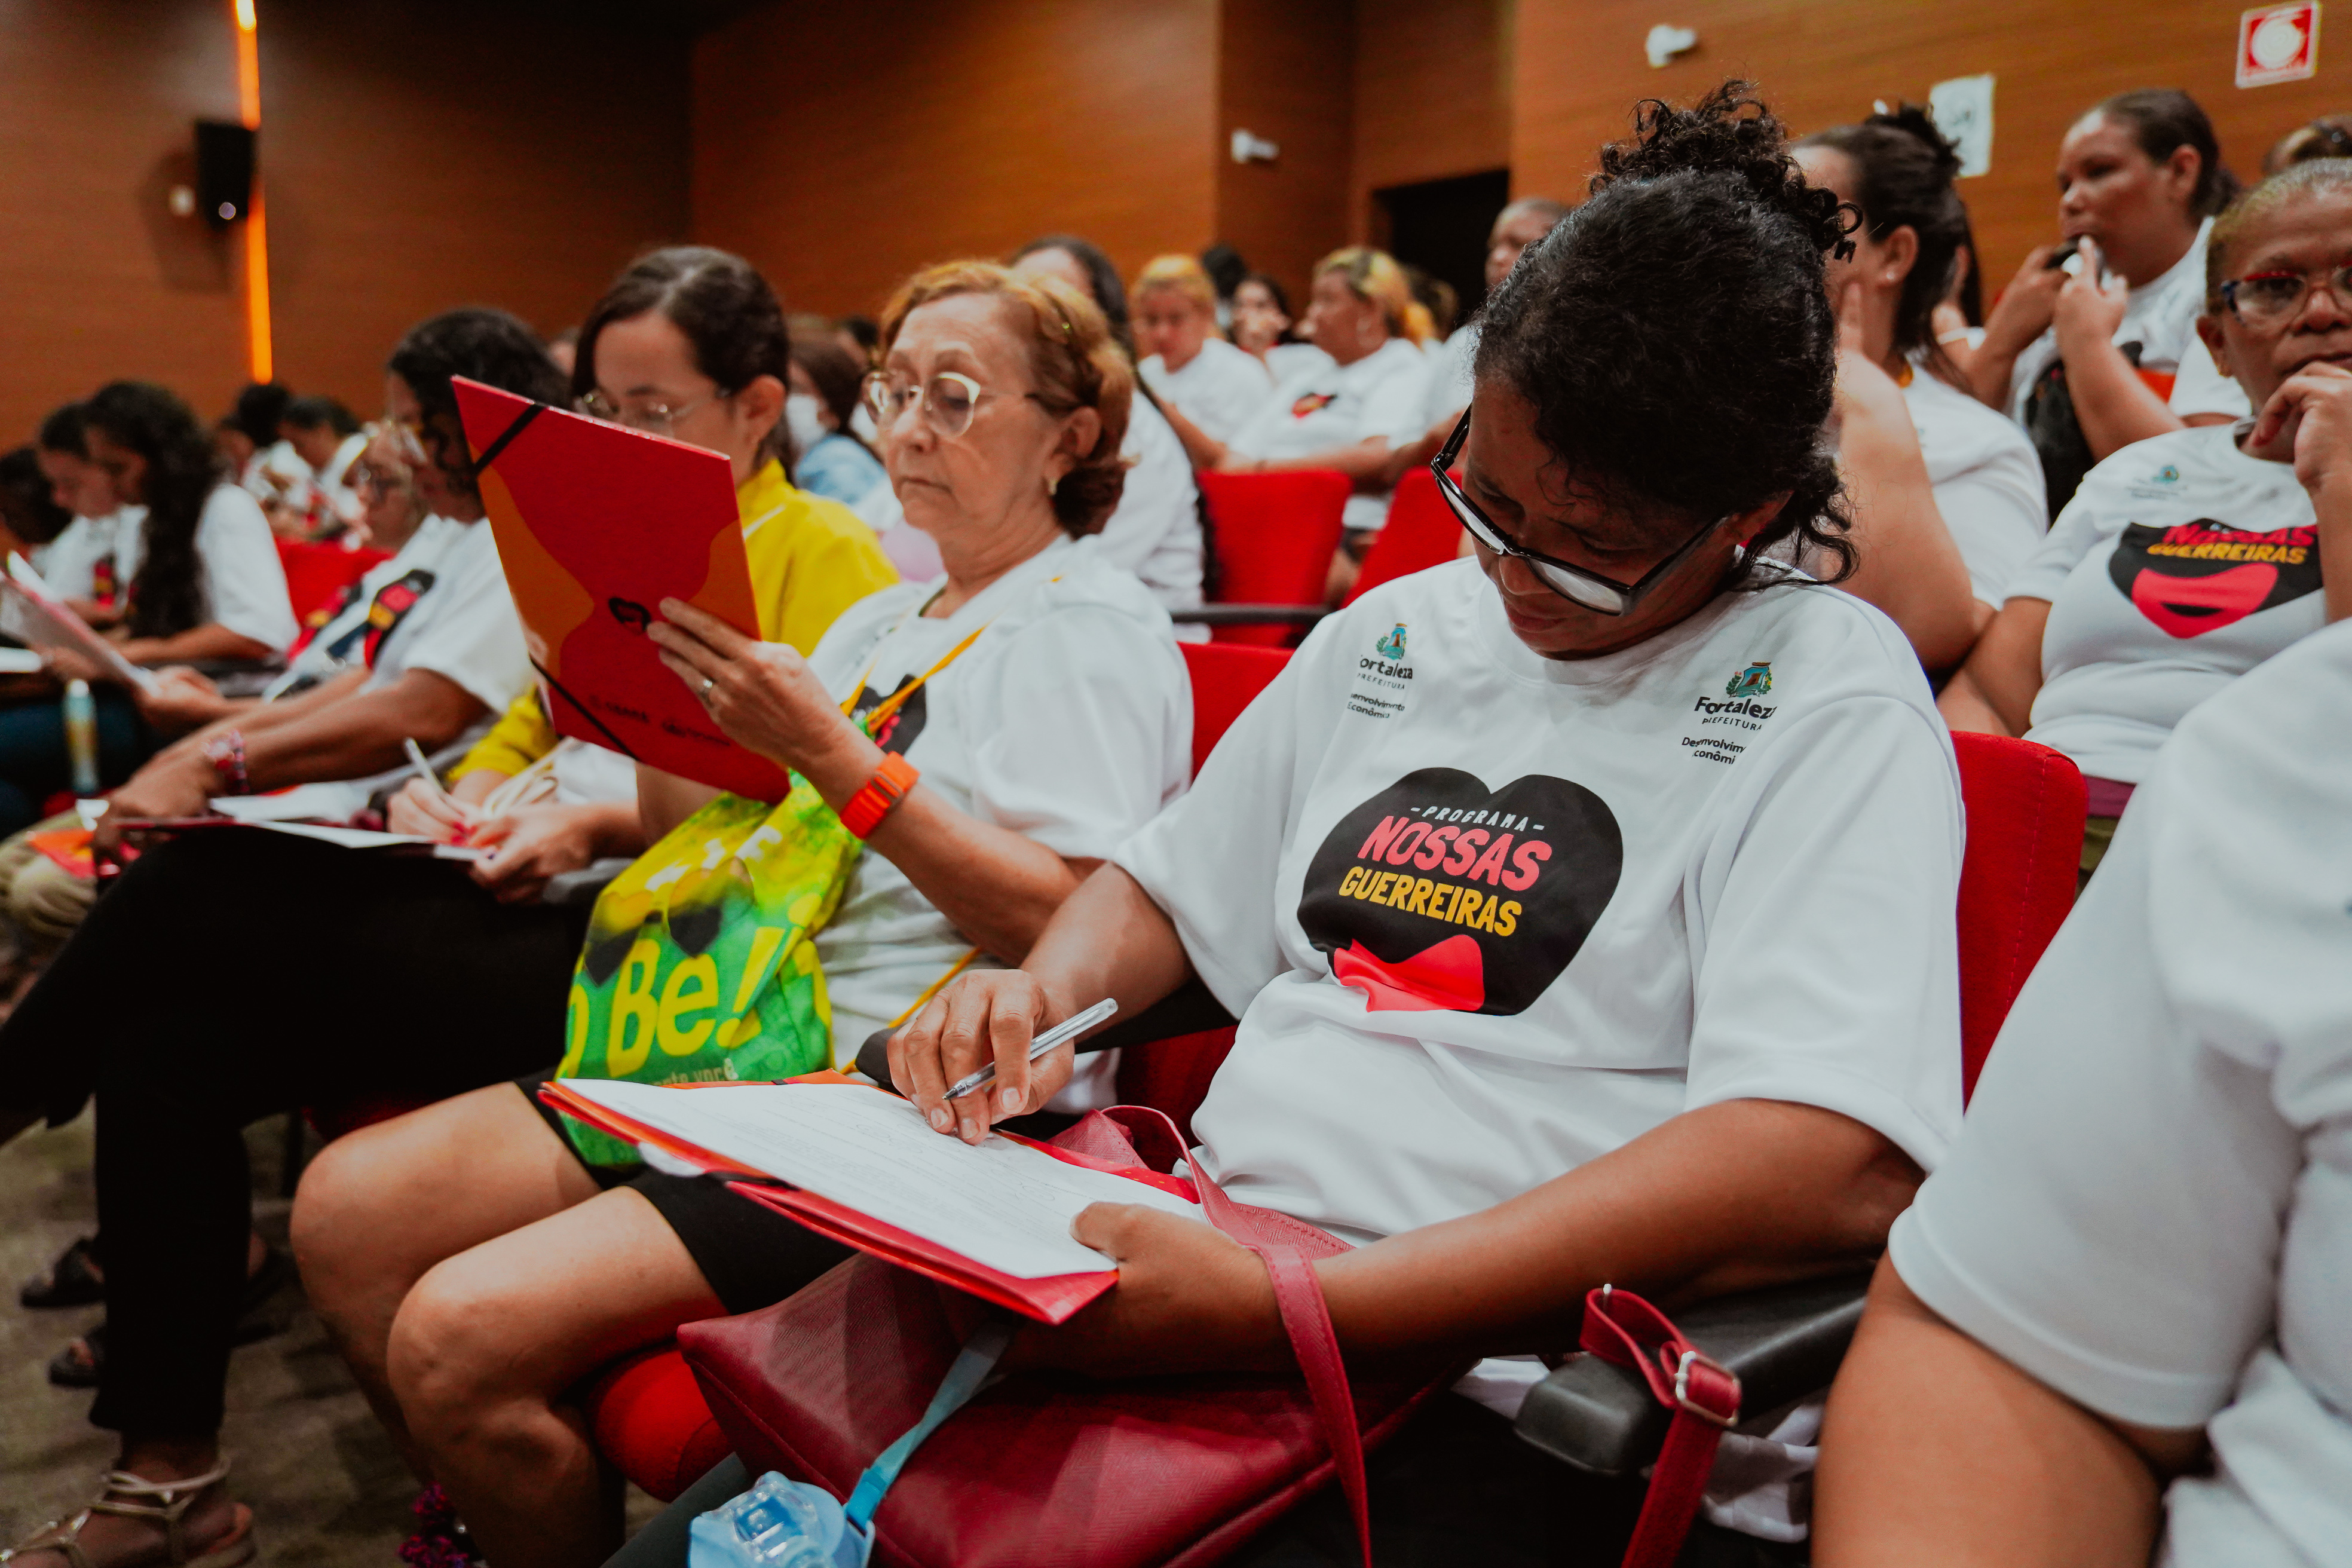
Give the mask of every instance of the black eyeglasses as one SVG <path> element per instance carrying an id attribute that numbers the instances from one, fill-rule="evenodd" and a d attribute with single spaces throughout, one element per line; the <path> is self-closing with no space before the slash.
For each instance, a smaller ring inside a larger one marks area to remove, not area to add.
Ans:
<path id="1" fill-rule="evenodd" d="M 1430 465 L 1441 494 L 1471 536 L 1491 552 L 1521 560 L 1548 588 L 1582 607 L 1612 616 L 1629 614 L 1727 520 L 1718 519 L 1708 521 L 1637 582 L 1625 585 L 1582 567 L 1528 550 L 1510 539 L 1465 495 L 1449 472 L 1467 436 L 1471 416 L 1466 408 L 1452 437 Z"/>

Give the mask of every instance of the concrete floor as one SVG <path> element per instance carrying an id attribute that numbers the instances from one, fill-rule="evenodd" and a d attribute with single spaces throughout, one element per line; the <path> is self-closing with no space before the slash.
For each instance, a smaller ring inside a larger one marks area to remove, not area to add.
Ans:
<path id="1" fill-rule="evenodd" d="M 232 1460 L 234 1495 L 255 1509 L 260 1560 L 275 1568 L 393 1568 L 416 1488 L 293 1284 L 272 1304 L 288 1326 L 284 1333 L 236 1350 L 232 1358 L 224 1441 Z M 45 1379 L 46 1363 L 58 1349 L 104 1316 L 100 1308 L 34 1312 L 16 1306 L 16 1288 L 92 1226 L 91 1118 L 64 1129 L 30 1131 L 0 1150 L 0 1547 L 86 1502 L 114 1454 L 112 1436 L 87 1424 L 90 1393 L 55 1388 Z M 281 1122 L 274 1117 L 249 1130 L 258 1227 L 282 1246 L 289 1204 L 277 1197 Z M 639 1523 L 660 1506 L 632 1488 L 629 1516 Z"/>

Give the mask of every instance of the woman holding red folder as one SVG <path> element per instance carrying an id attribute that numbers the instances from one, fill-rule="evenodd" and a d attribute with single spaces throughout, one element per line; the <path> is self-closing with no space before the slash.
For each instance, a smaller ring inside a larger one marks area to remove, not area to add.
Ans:
<path id="1" fill-rule="evenodd" d="M 1189 687 L 1166 611 L 1093 537 L 1121 497 L 1132 372 L 1098 309 L 1068 286 L 974 262 L 936 267 L 912 279 L 886 314 L 883 367 L 866 388 L 887 467 L 908 521 L 940 544 L 946 581 L 887 588 L 851 608 L 811 650 L 751 641 L 691 607 L 667 601 L 651 630 L 670 666 L 737 741 L 804 775 L 866 846 L 814 949 L 824 972 L 835 1062 L 846 1064 L 873 1032 L 902 1023 L 952 973 L 1018 960 L 1069 891 L 1184 786 L 1190 751 Z M 839 1261 L 841 1249 L 706 1181 L 587 1165 L 529 1079 L 479 1090 L 337 1142 L 307 1173 L 293 1222 L 307 1289 L 378 1410 L 419 1470 L 439 1482 L 483 1553 L 504 1568 L 597 1563 L 618 1543 L 619 1521 L 570 1392 L 596 1367 L 690 1321 L 780 1300 Z M 647 774 L 643 788 L 648 834 L 657 837 L 705 803 L 710 791 Z M 552 1006 L 541 1025 L 552 1057 L 565 1013 Z M 610 1052 L 610 1039 L 584 1047 L 589 1071 Z"/>

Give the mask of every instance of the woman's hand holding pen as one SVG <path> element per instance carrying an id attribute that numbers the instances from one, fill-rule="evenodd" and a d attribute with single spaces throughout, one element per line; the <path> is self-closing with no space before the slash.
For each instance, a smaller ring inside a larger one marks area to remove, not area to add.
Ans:
<path id="1" fill-rule="evenodd" d="M 1033 1062 L 1027 1054 L 1034 1037 L 1075 1010 L 1050 995 L 1036 978 L 1022 970 L 973 971 L 942 990 L 910 1024 L 894 1036 L 887 1047 L 893 1085 L 922 1110 L 934 1129 L 978 1143 L 994 1122 L 1042 1108 L 1068 1081 L 1075 1066 L 1074 1046 L 1066 1042 Z M 947 1089 L 992 1061 L 998 1073 L 993 1084 L 950 1100 Z"/>
<path id="2" fill-rule="evenodd" d="M 750 750 L 802 773 L 836 807 L 864 784 L 882 762 L 882 752 L 842 712 L 799 651 L 787 645 L 756 641 L 707 613 L 677 599 L 665 599 L 648 634 L 662 650 L 660 658 L 682 679 L 728 735 Z"/>

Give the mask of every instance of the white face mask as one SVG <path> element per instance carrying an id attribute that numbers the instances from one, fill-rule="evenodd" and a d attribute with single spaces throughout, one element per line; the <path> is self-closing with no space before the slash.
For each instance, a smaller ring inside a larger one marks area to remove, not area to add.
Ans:
<path id="1" fill-rule="evenodd" d="M 796 449 L 805 454 L 830 433 L 822 419 L 820 401 L 813 395 L 794 394 L 788 396 L 785 402 L 785 418 Z"/>

